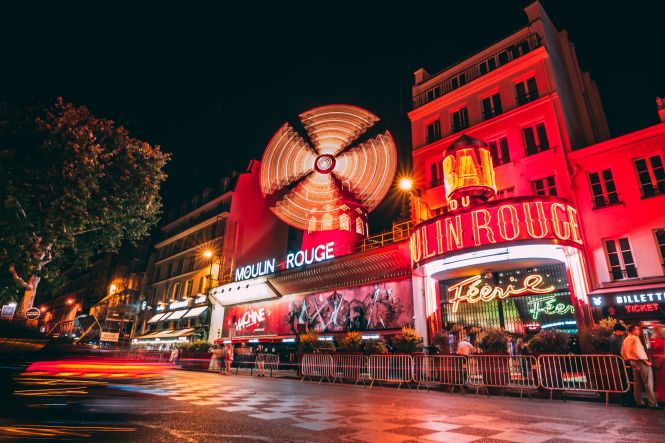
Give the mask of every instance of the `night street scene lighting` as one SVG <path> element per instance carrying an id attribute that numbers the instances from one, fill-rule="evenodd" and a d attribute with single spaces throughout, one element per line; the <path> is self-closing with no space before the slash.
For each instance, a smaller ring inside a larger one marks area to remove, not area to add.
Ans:
<path id="1" fill-rule="evenodd" d="M 98 11 L 62 4 L 3 8 L 3 66 L 0 84 L 0 414 L 0 441 L 291 441 L 553 442 L 661 441 L 665 430 L 665 222 L 665 87 L 660 32 L 664 8 L 651 2 L 625 7 L 544 0 L 448 4 L 327 6 L 279 4 L 153 8 L 116 6 Z"/>

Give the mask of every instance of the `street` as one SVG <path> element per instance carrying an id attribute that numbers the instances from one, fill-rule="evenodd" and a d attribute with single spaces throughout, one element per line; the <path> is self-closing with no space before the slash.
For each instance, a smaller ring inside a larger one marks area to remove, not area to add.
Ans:
<path id="1" fill-rule="evenodd" d="M 408 389 L 375 386 L 371 389 L 361 386 L 306 382 L 285 378 L 259 378 L 247 376 L 170 370 L 157 376 L 131 380 L 92 380 L 63 377 L 44 378 L 24 375 L 15 378 L 1 405 L 0 436 L 4 441 L 43 440 L 93 441 L 191 442 L 224 441 L 379 441 L 383 443 L 410 441 L 481 442 L 507 441 L 531 443 L 577 441 L 627 442 L 660 440 L 665 430 L 665 413 L 591 402 L 501 397 Z"/>

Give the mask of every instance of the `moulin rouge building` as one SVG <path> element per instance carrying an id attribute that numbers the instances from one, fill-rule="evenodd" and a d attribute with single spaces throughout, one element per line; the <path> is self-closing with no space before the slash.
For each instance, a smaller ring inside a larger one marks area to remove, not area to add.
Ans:
<path id="1" fill-rule="evenodd" d="M 315 329 L 324 341 L 350 330 L 360 330 L 366 338 L 396 334 L 403 324 L 413 324 L 426 341 L 438 330 L 456 325 L 481 328 L 498 327 L 517 334 L 545 329 L 563 330 L 574 335 L 608 314 L 630 321 L 664 321 L 665 196 L 665 122 L 612 140 L 595 84 L 579 66 L 574 49 L 565 32 L 557 30 L 537 1 L 525 9 L 529 24 L 499 42 L 436 75 L 416 70 L 411 119 L 414 187 L 411 191 L 412 220 L 384 235 L 369 236 L 368 215 L 393 187 L 397 158 L 393 139 L 373 112 L 347 105 L 320 106 L 281 126 L 269 142 L 261 162 L 253 162 L 234 191 L 236 204 L 228 214 L 235 227 L 224 274 L 230 276 L 209 291 L 212 307 L 210 341 L 264 343 L 271 347 L 294 347 L 299 333 Z"/>

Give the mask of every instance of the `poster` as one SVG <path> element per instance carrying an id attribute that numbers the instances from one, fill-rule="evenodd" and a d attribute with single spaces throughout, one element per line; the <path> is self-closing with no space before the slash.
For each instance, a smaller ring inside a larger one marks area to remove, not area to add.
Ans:
<path id="1" fill-rule="evenodd" d="M 282 335 L 294 335 L 300 330 L 314 330 L 320 333 L 332 332 L 398 329 L 403 325 L 413 323 L 413 312 L 411 279 L 404 279 L 400 281 L 391 281 L 374 284 L 313 293 L 306 295 L 289 295 L 276 299 L 229 307 L 225 311 L 224 328 L 225 336 L 234 324 L 237 336 Z"/>

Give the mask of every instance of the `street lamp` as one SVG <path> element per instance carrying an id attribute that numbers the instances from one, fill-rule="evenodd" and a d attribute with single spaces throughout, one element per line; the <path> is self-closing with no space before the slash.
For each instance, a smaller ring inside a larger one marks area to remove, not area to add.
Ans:
<path id="1" fill-rule="evenodd" d="M 66 302 L 69 306 L 70 305 L 74 303 L 74 300 L 71 298 L 70 298 L 66 300 Z"/>
<path id="2" fill-rule="evenodd" d="M 414 187 L 414 183 L 412 178 L 405 176 L 401 178 L 400 177 L 398 185 L 401 191 L 409 193 L 409 199 L 411 218 L 414 225 L 416 225 L 430 217 L 428 213 L 425 217 L 420 216 L 422 215 L 423 206 L 429 213 L 429 207 L 427 203 L 422 201 L 421 197 L 420 190 Z"/>
<path id="3" fill-rule="evenodd" d="M 219 282 L 219 274 L 221 270 L 222 266 L 222 257 L 216 254 L 210 249 L 206 249 L 203 253 L 203 257 L 210 260 L 210 272 L 208 276 L 211 282 L 215 281 L 215 287 Z"/>

